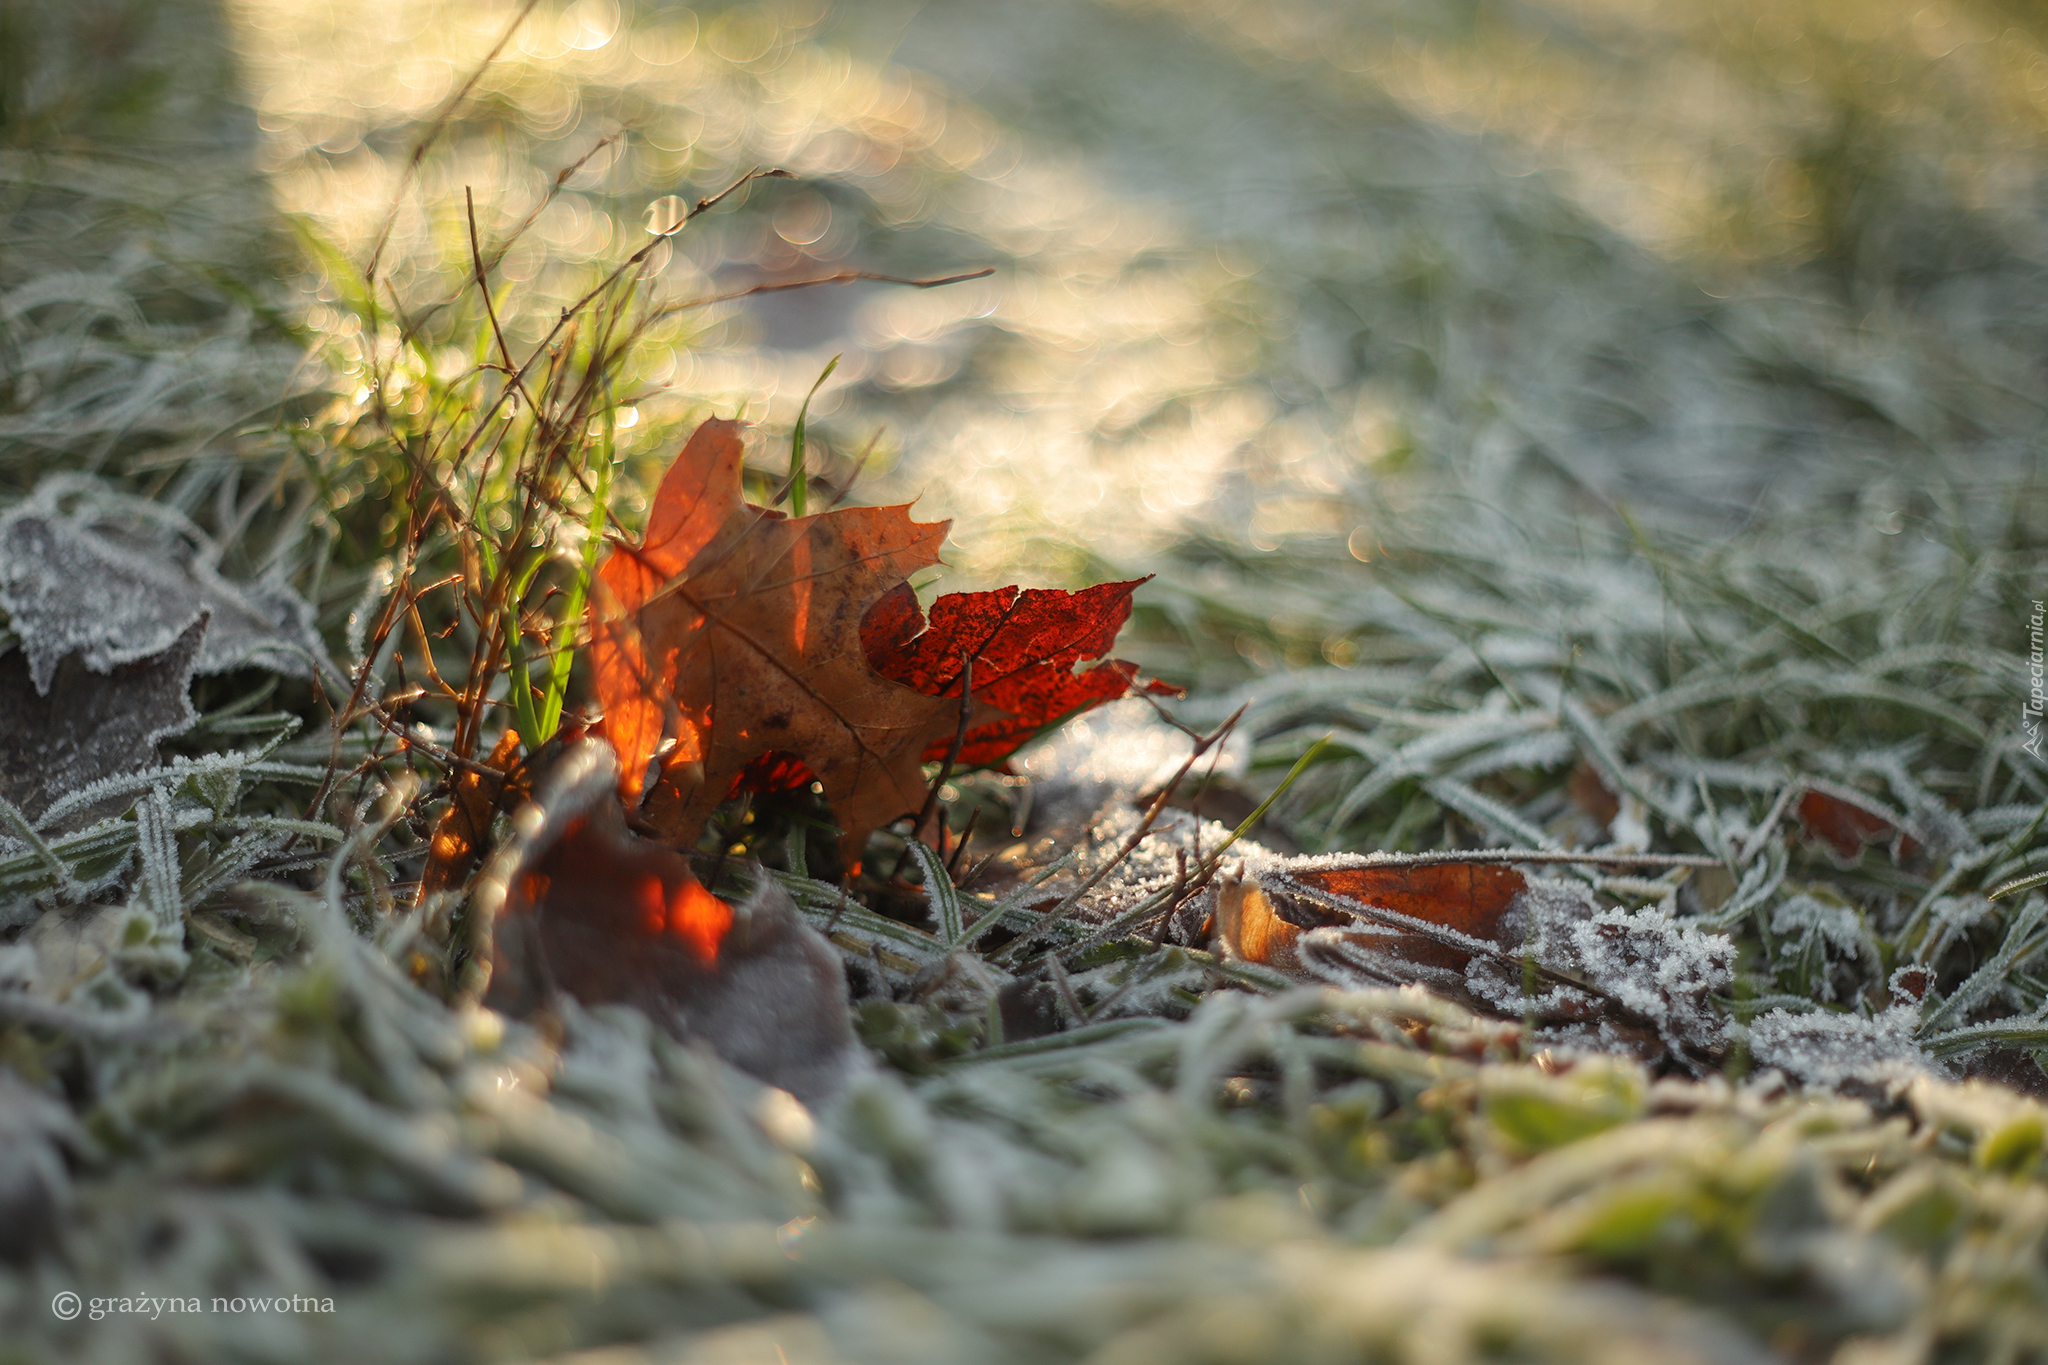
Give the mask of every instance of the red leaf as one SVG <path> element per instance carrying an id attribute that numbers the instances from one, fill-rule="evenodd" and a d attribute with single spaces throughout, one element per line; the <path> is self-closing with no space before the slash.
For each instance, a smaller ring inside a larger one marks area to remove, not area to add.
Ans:
<path id="1" fill-rule="evenodd" d="M 818 781 L 840 827 L 842 859 L 854 864 L 870 830 L 920 806 L 927 790 L 922 763 L 943 760 L 959 734 L 962 675 L 973 702 L 962 763 L 969 768 L 997 763 L 1046 726 L 1132 689 L 1136 667 L 1110 659 L 1076 674 L 1075 664 L 1107 654 L 1140 580 L 1073 592 L 1010 589 L 942 597 L 927 628 L 906 575 L 936 562 L 947 524 L 914 523 L 907 507 L 839 509 L 796 520 L 744 502 L 740 426 L 714 419 L 699 426 L 657 488 L 641 545 L 618 544 L 599 569 L 591 604 L 593 684 L 605 710 L 605 734 L 622 762 L 621 793 L 646 825 L 676 847 L 692 847 L 714 808 L 735 792 L 786 790 Z M 651 759 L 662 757 L 647 792 Z"/>
<path id="2" fill-rule="evenodd" d="M 873 673 L 861 656 L 860 626 L 873 603 L 936 560 L 947 525 L 913 522 L 907 506 L 842 508 L 795 520 L 745 502 L 740 472 L 742 445 L 738 423 L 713 419 L 702 424 L 674 461 L 656 492 L 642 544 L 617 546 L 600 567 L 591 603 L 593 683 L 606 715 L 605 734 L 620 758 L 622 794 L 668 842 L 693 847 L 708 817 L 756 763 L 777 752 L 795 755 L 816 777 L 840 824 L 842 857 L 853 863 L 871 829 L 919 807 L 926 787 L 920 757 L 935 737 L 956 731 L 954 707 Z M 642 801 L 647 769 L 665 734 L 674 734 L 651 793 Z"/>
<path id="3" fill-rule="evenodd" d="M 1857 859 L 1866 844 L 1899 841 L 1899 857 L 1909 857 L 1920 845 L 1909 836 L 1900 837 L 1902 832 L 1893 820 L 1849 799 L 1819 790 L 1809 789 L 1800 798 L 1796 810 L 1806 837 L 1826 844 L 1843 860 Z"/>
<path id="4" fill-rule="evenodd" d="M 862 623 L 862 642 L 870 667 L 879 674 L 933 697 L 959 697 L 969 659 L 975 713 L 957 762 L 968 768 L 997 764 L 1050 724 L 1129 692 L 1138 672 L 1135 664 L 1109 659 L 1076 673 L 1075 664 L 1107 655 L 1131 611 L 1131 594 L 1146 578 L 1078 590 L 1002 588 L 987 592 L 948 594 L 935 601 L 927 624 L 907 583 L 880 598 Z M 925 761 L 942 761 L 951 748 L 951 738 L 933 742 L 924 752 Z M 1148 690 L 1173 691 L 1155 683 Z"/>

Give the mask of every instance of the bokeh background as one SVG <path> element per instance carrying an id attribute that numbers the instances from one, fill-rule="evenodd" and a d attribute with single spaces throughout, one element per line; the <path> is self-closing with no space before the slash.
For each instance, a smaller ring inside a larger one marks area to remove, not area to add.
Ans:
<path id="1" fill-rule="evenodd" d="M 1191 533 L 1264 555 L 1312 540 L 1370 557 L 1369 509 L 1404 497 L 1401 472 L 1457 464 L 1467 495 L 1539 464 L 1604 504 L 1653 504 L 1711 524 L 1845 498 L 1887 533 L 1908 525 L 1922 500 L 2008 485 L 2039 443 L 2048 322 L 2042 147 L 2048 123 L 2048 18 L 2000 0 L 1551 0 L 1547 3 L 1105 0 L 660 5 L 604 0 L 519 7 L 487 0 L 235 0 L 228 4 L 6 1 L 0 57 L 15 213 L 0 438 L 19 471 L 35 462 L 39 430 L 101 429 L 105 459 L 180 468 L 284 439 L 258 430 L 288 392 L 351 396 L 367 344 L 339 277 L 375 259 L 383 299 L 417 313 L 461 291 L 469 268 L 465 190 L 488 248 L 519 236 L 497 267 L 510 329 L 527 337 L 646 237 L 648 206 L 671 194 L 692 201 L 760 164 L 803 177 L 757 184 L 685 230 L 654 288 L 668 303 L 850 267 L 923 276 L 994 265 L 990 279 L 929 292 L 856 284 L 683 311 L 659 328 L 624 383 L 626 449 L 643 477 L 695 417 L 742 410 L 774 445 L 829 358 L 845 357 L 813 403 L 814 439 L 844 460 L 866 451 L 862 498 L 918 498 L 921 515 L 954 517 L 956 583 L 1128 567 Z M 50 308 L 50 256 L 77 256 L 71 311 Z M 94 149 L 57 174 L 47 156 Z"/>

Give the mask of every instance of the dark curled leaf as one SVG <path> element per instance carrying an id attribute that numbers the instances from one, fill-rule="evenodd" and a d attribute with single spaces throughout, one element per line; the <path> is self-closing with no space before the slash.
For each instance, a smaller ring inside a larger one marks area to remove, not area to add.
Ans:
<path id="1" fill-rule="evenodd" d="M 54 667 L 47 691 L 36 688 L 25 652 L 16 648 L 0 656 L 0 793 L 32 820 L 56 800 L 104 778 L 135 771 L 155 763 L 157 741 L 187 729 L 198 719 L 189 702 L 189 686 L 209 623 L 205 616 L 191 622 L 160 653 L 95 673 L 75 654 Z M 83 811 L 63 823 L 79 828 L 93 816 Z"/>
<path id="2" fill-rule="evenodd" d="M 0 1068 L 0 1259 L 22 1262 L 53 1240 L 71 1197 L 70 1178 L 60 1148 L 81 1149 L 89 1144 L 66 1106 L 14 1078 L 10 1072 Z"/>
<path id="3" fill-rule="evenodd" d="M 595 741 L 579 744 L 564 758 L 538 799 L 515 818 L 522 835 L 493 865 L 480 905 L 495 912 L 488 951 L 492 966 L 486 1004 L 511 1014 L 531 1013 L 559 991 L 586 1005 L 631 1004 L 678 1038 L 702 1040 L 730 1064 L 813 1105 L 835 1094 L 854 1056 L 845 982 L 839 954 L 801 919 L 787 892 L 767 876 L 745 902 L 733 907 L 701 886 L 684 855 L 627 831 L 616 792 L 617 769 L 608 746 Z"/>

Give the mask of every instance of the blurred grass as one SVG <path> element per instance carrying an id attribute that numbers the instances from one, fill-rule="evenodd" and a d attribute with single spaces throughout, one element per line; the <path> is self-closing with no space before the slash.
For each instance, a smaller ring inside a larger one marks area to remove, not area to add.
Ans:
<path id="1" fill-rule="evenodd" d="M 575 457 L 619 460 L 613 520 L 634 527 L 649 477 L 695 417 L 748 405 L 775 448 L 828 355 L 847 357 L 811 407 L 807 438 L 846 470 L 881 430 L 858 493 L 957 518 L 949 583 L 1151 569 L 1135 648 L 1213 709 L 1249 699 L 1261 773 L 1338 734 L 1282 810 L 1304 840 L 1345 848 L 1630 843 L 1724 857 L 1724 878 L 1602 884 L 1610 898 L 1704 916 L 1744 944 L 1736 1016 L 1782 1006 L 1857 1017 L 1887 1008 L 1893 968 L 1928 968 L 1927 1049 L 2048 1044 L 2037 894 L 1985 894 L 2040 867 L 2048 774 L 2019 747 L 2028 604 L 2044 590 L 2042 165 L 2048 26 L 2021 5 L 1801 3 L 784 5 L 540 5 L 416 167 L 411 148 L 514 18 L 509 5 L 9 5 L 0 15 L 0 476 L 17 492 L 53 468 L 89 468 L 183 510 L 218 535 L 235 572 L 287 571 L 322 605 L 333 642 L 404 527 L 404 471 L 489 340 L 473 294 L 464 190 L 473 191 L 504 333 L 523 348 L 645 237 L 650 204 L 711 193 L 757 162 L 806 177 L 756 186 L 679 238 L 652 290 L 655 306 L 850 265 L 918 275 L 994 263 L 996 280 L 921 294 L 858 285 L 674 314 L 612 369 L 614 417 Z M 1410 996 L 1211 997 L 1190 1016 L 997 1057 L 940 1062 L 980 1036 L 936 1002 L 877 1002 L 862 1022 L 886 1066 L 812 1135 L 633 1016 L 577 1017 L 560 1041 L 447 1012 L 404 979 L 416 922 L 380 914 L 360 840 L 337 857 L 329 896 L 282 887 L 159 1006 L 159 1036 L 97 1031 L 73 1017 L 0 1027 L 6 1068 L 76 1117 L 11 1133 L 68 1153 L 76 1190 L 57 1250 L 0 1275 L 1 1359 L 1155 1360 L 2030 1359 L 2044 1354 L 2042 1107 L 2001 1089 L 1923 1081 L 1863 1101 L 1525 1058 L 1516 1030 Z M 48 1298 L 90 1293 L 330 1293 L 337 1315 L 55 1322 Z M 1889 810 L 1923 847 L 1838 862 L 1766 821 L 1816 781 Z M 539 521 L 491 524 L 507 546 L 573 559 L 589 495 L 565 484 Z M 1586 806 L 1583 766 L 1616 803 L 1606 822 Z M 329 758 L 319 725 L 279 761 Z"/>

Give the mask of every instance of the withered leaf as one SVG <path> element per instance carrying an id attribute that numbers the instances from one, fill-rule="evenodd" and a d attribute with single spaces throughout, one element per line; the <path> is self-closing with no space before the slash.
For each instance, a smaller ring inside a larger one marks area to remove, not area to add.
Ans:
<path id="1" fill-rule="evenodd" d="M 1649 1061 L 1670 1058 L 1695 1071 L 1708 1067 L 1726 1041 L 1725 1021 L 1710 1002 L 1731 981 L 1735 947 L 1727 939 L 1676 923 L 1656 910 L 1601 909 L 1582 885 L 1529 878 L 1511 865 L 1481 861 L 1336 863 L 1306 859 L 1226 879 L 1220 884 L 1215 918 L 1221 946 L 1231 955 L 1269 965 L 1298 978 L 1350 985 L 1419 983 L 1470 1008 L 1536 1022 L 1541 1036 L 1605 1047 L 1622 1046 Z"/>
<path id="2" fill-rule="evenodd" d="M 1592 817 L 1602 830 L 1610 826 L 1620 811 L 1620 798 L 1609 788 L 1598 768 L 1588 761 L 1581 761 L 1569 775 L 1567 790 L 1573 804 Z"/>
<path id="3" fill-rule="evenodd" d="M 792 901 L 770 878 L 737 908 L 703 888 L 683 854 L 626 830 L 616 792 L 616 769 L 605 746 L 587 741 L 569 750 L 538 800 L 518 817 L 527 830 L 496 874 L 502 899 L 493 919 L 488 1005 L 509 1013 L 527 1015 L 559 990 L 587 1005 L 619 1003 L 635 1006 L 677 1037 L 702 1039 L 731 1064 L 812 1104 L 829 1097 L 845 1076 L 853 1048 L 844 975 L 837 952 L 802 921 Z"/>
<path id="4" fill-rule="evenodd" d="M 1525 876 L 1508 865 L 1451 861 L 1437 864 L 1285 869 L 1226 883 L 1218 900 L 1217 931 L 1230 951 L 1239 957 L 1289 970 L 1300 969 L 1303 934 L 1316 929 L 1342 930 L 1347 964 L 1392 983 L 1418 980 L 1459 993 L 1476 945 L 1500 945 L 1502 922 L 1528 885 Z"/>
<path id="5" fill-rule="evenodd" d="M 1841 861 L 1849 862 L 1858 858 L 1867 843 L 1895 843 L 1898 856 L 1908 857 L 1919 848 L 1918 842 L 1903 833 L 1893 818 L 1871 809 L 1862 802 L 1810 787 L 1801 796 L 1797 804 L 1798 819 L 1807 838 L 1827 845 Z"/>
<path id="6" fill-rule="evenodd" d="M 748 765 L 770 753 L 793 755 L 815 773 L 842 829 L 842 851 L 853 862 L 871 829 L 918 808 L 926 790 L 920 759 L 932 740 L 956 724 L 957 706 L 875 674 L 862 655 L 860 625 L 871 604 L 935 561 L 947 523 L 914 523 L 907 506 L 841 509 L 796 520 L 747 504 L 742 496 L 740 424 L 715 418 L 698 427 L 657 490 L 642 545 L 616 547 L 602 566 L 592 608 L 594 678 L 628 802 L 641 797 L 647 765 L 668 733 L 674 737 L 646 814 L 666 839 L 687 847 Z"/>
<path id="7" fill-rule="evenodd" d="M 78 655 L 70 655 L 53 667 L 47 692 L 36 688 L 31 660 L 18 648 L 0 655 L 0 793 L 32 820 L 55 801 L 104 778 L 135 771 L 157 762 L 156 743 L 189 728 L 198 719 L 188 699 L 194 665 L 210 622 L 202 614 L 156 654 L 96 672 Z M 90 812 L 64 818 L 73 825 L 90 818 Z"/>
<path id="8" fill-rule="evenodd" d="M 196 616 L 209 615 L 210 622 L 192 670 L 212 675 L 249 664 L 304 677 L 323 656 L 312 607 L 281 582 L 228 580 L 180 537 L 169 534 L 162 509 L 75 476 L 53 476 L 28 500 L 0 516 L 0 603 L 21 643 L 37 693 L 47 693 L 60 660 L 75 653 L 95 673 L 157 656 L 171 647 Z"/>

